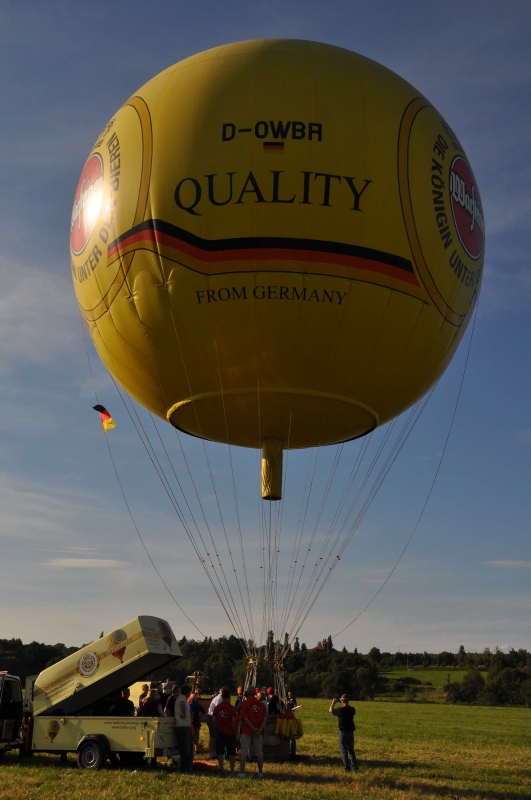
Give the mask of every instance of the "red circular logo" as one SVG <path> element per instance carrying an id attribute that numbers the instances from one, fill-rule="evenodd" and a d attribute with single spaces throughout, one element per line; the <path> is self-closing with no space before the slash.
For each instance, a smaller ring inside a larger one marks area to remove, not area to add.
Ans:
<path id="1" fill-rule="evenodd" d="M 476 261 L 483 253 L 485 237 L 485 228 L 482 205 L 479 193 L 472 169 L 466 160 L 460 156 L 455 156 L 450 167 L 449 186 L 453 218 L 458 235 L 462 245 L 468 256 Z"/>
<path id="2" fill-rule="evenodd" d="M 77 256 L 82 253 L 92 233 L 100 212 L 103 193 L 103 163 L 99 154 L 95 154 L 90 157 L 85 166 L 79 180 L 75 195 L 72 212 L 70 240 L 72 252 Z"/>

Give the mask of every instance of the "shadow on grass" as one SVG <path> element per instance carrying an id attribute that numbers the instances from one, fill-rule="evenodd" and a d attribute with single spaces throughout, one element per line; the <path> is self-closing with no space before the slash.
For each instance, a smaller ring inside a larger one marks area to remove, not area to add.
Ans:
<path id="1" fill-rule="evenodd" d="M 265 775 L 267 782 L 288 783 L 334 785 L 350 782 L 358 776 L 362 778 L 365 786 L 381 789 L 388 789 L 410 795 L 429 795 L 460 800 L 480 797 L 484 800 L 522 800 L 525 796 L 522 792 L 489 790 L 474 788 L 457 788 L 442 784 L 409 781 L 371 774 L 370 769 L 412 769 L 419 766 L 415 762 L 386 760 L 364 760 L 360 762 L 360 772 L 345 776 L 341 763 L 336 757 L 314 757 L 309 764 L 300 765 L 312 769 L 303 775 L 297 769 L 297 765 L 289 762 L 274 765 L 281 768 L 283 772 L 268 772 L 268 764 L 265 764 Z M 75 758 L 71 755 L 67 761 L 60 761 L 59 756 L 49 755 L 36 755 L 31 758 L 6 757 L 2 762 L 3 767 L 19 765 L 21 768 L 78 770 Z M 139 771 L 160 778 L 180 775 L 179 771 L 170 766 L 159 763 L 154 766 L 135 767 Z M 135 766 L 117 766 L 106 763 L 104 770 L 111 772 L 134 772 Z M 197 771 L 194 777 L 226 781 L 228 776 L 220 777 L 218 773 Z M 254 767 L 247 771 L 247 781 L 256 781 L 256 771 Z M 327 767 L 335 768 L 336 772 L 331 774 L 320 771 Z"/>
<path id="2" fill-rule="evenodd" d="M 480 797 L 484 800 L 522 800 L 525 796 L 523 793 L 514 791 L 501 791 L 478 789 L 465 789 L 452 787 L 445 785 L 422 783 L 411 783 L 398 780 L 382 778 L 376 781 L 378 788 L 384 788 L 409 794 L 426 795 L 432 795 L 460 800 L 463 798 L 475 798 Z"/>
<path id="3" fill-rule="evenodd" d="M 413 761 L 405 761 L 383 760 L 364 760 L 363 764 L 367 767 L 374 769 L 417 769 L 420 763 Z"/>
<path id="4" fill-rule="evenodd" d="M 296 763 L 274 764 L 286 770 L 281 772 L 269 772 L 267 762 L 265 766 L 265 776 L 267 781 L 279 783 L 286 782 L 305 784 L 321 783 L 330 785 L 343 783 L 351 778 L 345 775 L 338 759 L 328 758 L 311 759 L 310 764 L 301 764 L 306 770 L 310 766 L 318 769 L 312 769 L 310 773 L 302 774 L 298 772 Z M 75 758 L 72 754 L 66 761 L 60 761 L 59 755 L 36 755 L 30 758 L 9 757 L 3 760 L 3 766 L 18 766 L 29 769 L 68 770 L 79 770 Z M 167 764 L 159 763 L 153 766 L 147 765 L 117 765 L 106 762 L 103 771 L 130 773 L 137 771 L 160 778 L 180 775 L 179 770 Z M 216 772 L 197 770 L 194 774 L 194 778 L 206 778 L 221 781 L 227 780 L 227 773 L 222 777 Z M 255 781 L 257 773 L 254 765 L 247 769 L 247 780 Z M 319 764 L 321 767 L 332 766 L 336 768 L 337 774 L 330 775 L 319 770 Z"/>

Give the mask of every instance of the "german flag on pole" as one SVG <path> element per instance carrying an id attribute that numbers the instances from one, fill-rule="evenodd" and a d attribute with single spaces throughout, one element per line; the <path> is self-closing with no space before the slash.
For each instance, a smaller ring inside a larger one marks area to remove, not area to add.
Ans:
<path id="1" fill-rule="evenodd" d="M 107 433 L 107 431 L 117 427 L 109 412 L 105 408 L 103 405 L 97 404 L 92 408 L 100 413 L 100 417 L 104 432 Z"/>

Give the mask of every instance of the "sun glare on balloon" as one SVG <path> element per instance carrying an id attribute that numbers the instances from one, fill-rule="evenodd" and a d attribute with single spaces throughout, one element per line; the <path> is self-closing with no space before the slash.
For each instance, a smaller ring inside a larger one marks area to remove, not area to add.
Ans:
<path id="1" fill-rule="evenodd" d="M 88 227 L 92 227 L 95 223 L 99 215 L 103 197 L 103 193 L 101 189 L 99 191 L 95 191 L 86 206 L 86 219 Z"/>

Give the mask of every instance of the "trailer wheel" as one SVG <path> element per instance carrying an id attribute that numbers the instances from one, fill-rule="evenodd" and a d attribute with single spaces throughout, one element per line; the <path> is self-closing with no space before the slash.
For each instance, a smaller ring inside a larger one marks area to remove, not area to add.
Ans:
<path id="1" fill-rule="evenodd" d="M 96 770 L 102 768 L 106 760 L 102 750 L 98 743 L 94 741 L 91 741 L 81 746 L 77 754 L 77 764 L 80 769 L 89 769 Z"/>

